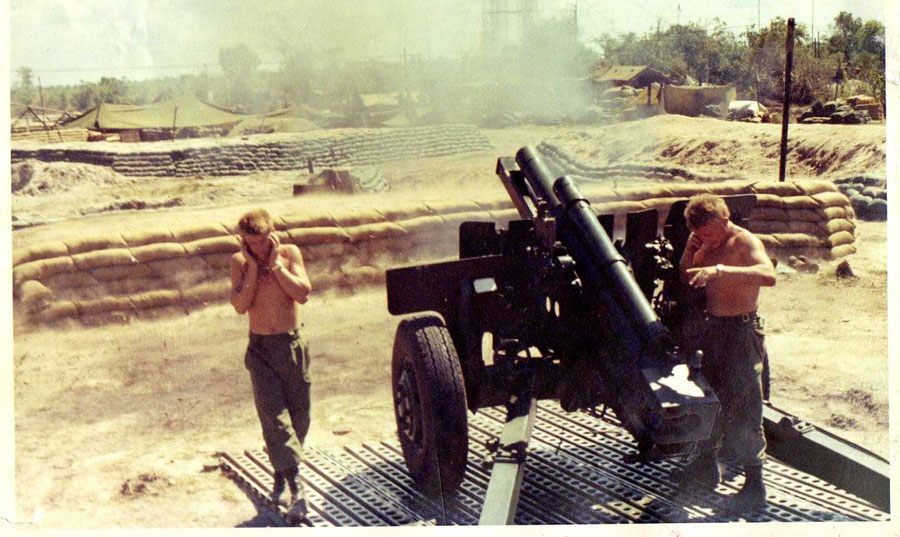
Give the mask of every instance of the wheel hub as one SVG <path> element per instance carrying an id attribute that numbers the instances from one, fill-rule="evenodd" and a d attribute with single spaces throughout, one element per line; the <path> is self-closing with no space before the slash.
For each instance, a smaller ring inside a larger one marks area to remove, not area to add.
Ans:
<path id="1" fill-rule="evenodd" d="M 399 430 L 406 440 L 418 450 L 422 450 L 421 418 L 419 407 L 419 402 L 415 388 L 415 379 L 409 361 L 405 361 L 397 383 L 395 395 L 395 402 Z"/>

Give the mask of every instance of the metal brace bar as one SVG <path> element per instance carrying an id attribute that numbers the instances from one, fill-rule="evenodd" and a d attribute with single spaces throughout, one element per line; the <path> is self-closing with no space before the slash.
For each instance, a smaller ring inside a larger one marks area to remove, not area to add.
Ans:
<path id="1" fill-rule="evenodd" d="M 537 401 L 529 391 L 519 396 L 512 396 L 507 406 L 507 416 L 499 441 L 494 444 L 493 466 L 478 525 L 510 525 L 514 522 L 527 456 L 527 446 L 531 436 L 536 415 Z"/>
<path id="2" fill-rule="evenodd" d="M 802 471 L 818 477 L 871 502 L 879 508 L 890 511 L 890 487 L 889 462 L 875 454 L 826 432 L 779 409 L 767 404 L 763 409 L 763 422 L 767 444 L 766 453 Z"/>

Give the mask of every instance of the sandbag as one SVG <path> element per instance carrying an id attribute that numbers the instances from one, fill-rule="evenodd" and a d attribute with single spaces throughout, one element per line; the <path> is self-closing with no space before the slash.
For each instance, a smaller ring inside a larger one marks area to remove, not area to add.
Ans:
<path id="1" fill-rule="evenodd" d="M 102 267 L 90 270 L 90 275 L 98 281 L 103 281 L 142 278 L 149 278 L 155 276 L 148 265 L 144 264 L 136 264 L 132 265 L 126 265 Z"/>
<path id="2" fill-rule="evenodd" d="M 828 236 L 827 244 L 833 247 L 848 244 L 852 244 L 854 241 L 854 235 L 848 231 L 839 231 Z"/>
<path id="3" fill-rule="evenodd" d="M 769 207 L 754 207 L 751 211 L 748 219 L 750 222 L 757 221 L 779 221 L 783 222 L 791 219 L 787 210 L 781 208 Z"/>
<path id="4" fill-rule="evenodd" d="M 610 202 L 600 203 L 596 205 L 592 205 L 593 209 L 599 214 L 625 214 L 633 212 L 638 212 L 646 209 L 646 206 L 642 202 L 636 201 L 614 201 Z"/>
<path id="5" fill-rule="evenodd" d="M 477 201 L 476 204 L 480 210 L 495 211 L 499 211 L 508 210 L 514 208 L 512 201 L 508 198 L 504 199 L 498 198 L 490 201 Z"/>
<path id="6" fill-rule="evenodd" d="M 53 242 L 36 245 L 23 251 L 14 249 L 12 258 L 13 266 L 16 266 L 31 261 L 48 258 L 68 256 L 69 254 L 68 248 L 64 242 L 60 241 Z"/>
<path id="7" fill-rule="evenodd" d="M 775 195 L 780 197 L 797 196 L 803 194 L 802 190 L 793 182 L 760 181 L 751 184 L 750 187 L 752 191 L 758 194 L 766 194 Z"/>
<path id="8" fill-rule="evenodd" d="M 822 220 L 821 214 L 818 210 L 806 209 L 790 209 L 784 211 L 786 212 L 788 221 L 799 221 L 816 223 L 820 223 Z"/>
<path id="9" fill-rule="evenodd" d="M 772 194 L 761 193 L 757 193 L 756 196 L 757 200 L 756 207 L 770 207 L 775 208 L 788 209 L 783 202 L 783 198 L 779 196 Z"/>
<path id="10" fill-rule="evenodd" d="M 508 209 L 494 210 L 489 211 L 490 219 L 500 224 L 506 225 L 511 220 L 519 219 L 520 217 L 517 210 L 513 208 Z"/>
<path id="11" fill-rule="evenodd" d="M 231 286 L 229 279 L 217 279 L 219 280 L 208 281 L 182 291 L 182 301 L 188 304 L 224 302 L 230 298 Z"/>
<path id="12" fill-rule="evenodd" d="M 225 253 L 234 253 L 240 250 L 240 243 L 238 237 L 234 235 L 213 237 L 191 241 L 183 244 L 186 254 L 190 256 L 204 256 L 212 254 Z"/>
<path id="13" fill-rule="evenodd" d="M 710 191 L 718 195 L 723 196 L 746 194 L 751 194 L 753 192 L 749 184 L 743 181 L 731 180 L 717 183 L 710 185 Z"/>
<path id="14" fill-rule="evenodd" d="M 118 249 L 98 250 L 73 255 L 72 259 L 78 270 L 91 270 L 97 268 L 111 266 L 129 265 L 139 263 L 128 248 L 116 248 Z"/>
<path id="15" fill-rule="evenodd" d="M 787 233 L 789 230 L 787 222 L 781 221 L 748 221 L 748 229 L 754 233 L 770 234 L 781 233 Z"/>
<path id="16" fill-rule="evenodd" d="M 444 215 L 452 213 L 460 213 L 476 211 L 480 210 L 478 206 L 474 201 L 468 200 L 449 200 L 445 201 L 430 201 L 423 203 L 433 214 L 440 215 Z"/>
<path id="17" fill-rule="evenodd" d="M 59 289 L 74 288 L 96 285 L 99 282 L 92 276 L 90 272 L 82 271 L 75 271 L 73 272 L 66 272 L 47 277 L 43 279 L 44 284 L 50 288 L 55 290 Z"/>
<path id="18" fill-rule="evenodd" d="M 355 209 L 332 214 L 337 225 L 345 228 L 386 221 L 384 217 L 376 211 L 372 209 Z"/>
<path id="19" fill-rule="evenodd" d="M 306 260 L 315 261 L 335 257 L 343 257 L 348 255 L 352 255 L 355 251 L 354 247 L 351 243 L 336 242 L 332 243 L 325 243 L 308 245 L 301 247 L 301 253 Z"/>
<path id="20" fill-rule="evenodd" d="M 48 288 L 36 280 L 26 280 L 19 288 L 19 295 L 22 302 L 29 311 L 35 311 L 45 306 L 53 297 L 53 292 Z"/>
<path id="21" fill-rule="evenodd" d="M 120 235 L 107 235 L 105 236 L 99 236 L 66 240 L 62 241 L 67 245 L 70 254 L 77 254 L 96 250 L 126 248 L 127 244 Z"/>
<path id="22" fill-rule="evenodd" d="M 140 310 L 172 306 L 180 304 L 181 300 L 181 295 L 179 291 L 170 289 L 168 290 L 161 290 L 139 293 L 129 296 L 129 300 L 135 309 Z"/>
<path id="23" fill-rule="evenodd" d="M 199 257 L 185 257 L 180 259 L 165 259 L 149 262 L 148 265 L 157 278 L 161 278 L 175 285 L 180 288 L 191 285 L 195 281 L 205 279 L 209 274 L 213 272 L 209 266 Z"/>
<path id="24" fill-rule="evenodd" d="M 644 200 L 643 203 L 645 209 L 656 209 L 660 214 L 668 212 L 673 204 L 681 200 L 683 198 L 673 197 L 669 197 L 667 198 L 657 198 Z"/>
<path id="25" fill-rule="evenodd" d="M 824 193 L 835 192 L 836 188 L 833 183 L 822 181 L 803 181 L 801 182 L 797 182 L 798 187 L 801 189 L 803 194 L 809 196 L 814 197 L 817 195 Z"/>
<path id="26" fill-rule="evenodd" d="M 228 273 L 230 266 L 230 261 L 233 255 L 230 253 L 220 253 L 218 254 L 211 254 L 203 255 L 202 258 L 212 269 L 222 270 Z"/>
<path id="27" fill-rule="evenodd" d="M 615 189 L 614 191 L 620 201 L 639 201 L 656 198 L 666 198 L 675 196 L 670 188 L 666 185 L 655 185 L 653 186 L 629 187 Z"/>
<path id="28" fill-rule="evenodd" d="M 851 244 L 843 244 L 831 248 L 831 258 L 836 259 L 850 255 L 856 253 L 856 247 Z"/>
<path id="29" fill-rule="evenodd" d="M 818 193 L 812 196 L 812 199 L 816 201 L 820 207 L 840 207 L 849 205 L 849 200 L 845 195 L 839 192 L 832 191 L 828 192 L 824 192 Z"/>
<path id="30" fill-rule="evenodd" d="M 845 219 L 855 218 L 855 215 L 851 213 L 849 206 L 834 206 L 821 208 L 818 212 L 823 219 L 827 221 L 834 219 Z"/>
<path id="31" fill-rule="evenodd" d="M 130 296 L 141 293 L 163 289 L 168 289 L 170 284 L 154 276 L 146 278 L 134 278 L 104 281 L 102 284 L 102 291 L 109 294 Z M 88 293 L 83 292 L 82 294 L 87 295 Z"/>
<path id="32" fill-rule="evenodd" d="M 791 221 L 787 222 L 787 231 L 790 233 L 803 233 L 822 238 L 826 236 L 824 228 L 817 223 L 809 222 L 799 220 L 797 221 Z"/>
<path id="33" fill-rule="evenodd" d="M 358 226 L 343 228 L 350 237 L 351 242 L 355 243 L 378 239 L 393 237 L 401 237 L 407 234 L 407 230 L 396 223 L 392 222 L 379 222 L 381 223 L 366 224 Z"/>
<path id="34" fill-rule="evenodd" d="M 301 247 L 312 245 L 346 242 L 351 242 L 350 236 L 344 228 L 336 227 L 312 227 L 302 228 L 292 228 L 287 231 L 291 242 Z"/>
<path id="35" fill-rule="evenodd" d="M 849 220 L 844 218 L 836 218 L 828 221 L 825 225 L 825 229 L 828 235 L 831 235 L 840 231 L 847 231 L 853 233 L 855 230 L 855 224 Z"/>
<path id="36" fill-rule="evenodd" d="M 795 209 L 816 209 L 820 206 L 817 201 L 810 197 L 806 196 L 790 196 L 781 198 L 783 207 L 788 210 Z"/>
<path id="37" fill-rule="evenodd" d="M 669 193 L 668 197 L 674 197 L 683 199 L 692 197 L 696 195 L 708 193 L 710 192 L 710 187 L 706 185 L 684 182 L 686 183 L 668 183 L 666 186 Z"/>
<path id="38" fill-rule="evenodd" d="M 57 301 L 51 303 L 41 311 L 39 317 L 41 321 L 48 322 L 66 318 L 73 318 L 78 316 L 78 310 L 73 301 Z"/>
<path id="39" fill-rule="evenodd" d="M 395 222 L 414 218 L 420 216 L 431 215 L 434 213 L 425 205 L 420 203 L 418 204 L 413 204 L 396 207 L 376 209 L 377 211 L 386 221 Z"/>
<path id="40" fill-rule="evenodd" d="M 196 225 L 172 230 L 173 236 L 176 242 L 186 243 L 200 239 L 214 237 L 227 236 L 231 234 L 222 224 L 200 224 Z"/>
<path id="41" fill-rule="evenodd" d="M 107 296 L 89 300 L 74 300 L 79 316 L 94 315 L 116 311 L 132 311 L 134 307 L 128 296 Z"/>
<path id="42" fill-rule="evenodd" d="M 77 270 L 71 257 L 66 256 L 64 257 L 57 257 L 32 261 L 21 264 L 13 269 L 13 283 L 15 287 L 27 280 L 36 280 L 40 281 L 50 276 L 67 272 L 73 272 Z"/>
<path id="43" fill-rule="evenodd" d="M 440 216 L 423 216 L 400 222 L 396 222 L 410 234 L 416 234 L 431 233 L 441 231 L 444 227 L 444 223 Z"/>
<path id="44" fill-rule="evenodd" d="M 798 247 L 819 247 L 823 245 L 823 240 L 814 236 L 801 233 L 778 233 L 772 235 L 773 237 L 781 247 L 797 248 Z"/>
<path id="45" fill-rule="evenodd" d="M 123 232 L 122 237 L 129 247 L 134 247 L 157 243 L 174 242 L 175 238 L 169 229 L 161 229 L 139 230 L 134 230 Z"/>
<path id="46" fill-rule="evenodd" d="M 186 256 L 186 252 L 184 247 L 181 243 L 168 242 L 166 243 L 152 244 L 130 248 L 132 255 L 138 262 L 145 263 L 160 260 L 174 260 L 182 258 Z"/>
<path id="47" fill-rule="evenodd" d="M 296 228 L 332 227 L 338 225 L 331 213 L 324 211 L 311 211 L 297 214 L 283 215 L 277 219 L 276 225 L 276 229 L 290 230 Z"/>

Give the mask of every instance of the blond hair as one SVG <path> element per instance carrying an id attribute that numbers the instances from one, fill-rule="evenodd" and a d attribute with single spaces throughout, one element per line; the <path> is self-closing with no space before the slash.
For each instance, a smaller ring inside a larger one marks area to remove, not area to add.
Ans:
<path id="1" fill-rule="evenodd" d="M 273 231 L 274 227 L 271 217 L 267 211 L 263 209 L 255 209 L 248 212 L 242 216 L 238 223 L 238 227 L 241 232 L 252 235 L 263 235 Z"/>
<path id="2" fill-rule="evenodd" d="M 727 205 L 722 197 L 714 194 L 702 194 L 691 197 L 684 211 L 684 215 L 689 229 L 694 230 L 698 229 L 715 220 L 724 218 L 726 219 L 730 218 L 730 212 Z"/>

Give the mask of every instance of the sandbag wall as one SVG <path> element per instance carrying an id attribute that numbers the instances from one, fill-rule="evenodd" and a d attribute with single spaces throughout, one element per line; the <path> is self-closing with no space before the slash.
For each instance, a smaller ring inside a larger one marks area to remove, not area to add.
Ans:
<path id="1" fill-rule="evenodd" d="M 314 166 L 347 166 L 372 164 L 398 159 L 440 156 L 489 149 L 492 144 L 472 125 L 440 125 L 427 127 L 372 129 L 345 129 L 288 134 L 255 135 L 246 139 L 199 139 L 141 144 L 88 143 L 52 148 L 18 146 L 11 149 L 11 163 L 29 159 L 76 162 L 107 166 L 124 175 L 144 176 L 240 175 L 269 170 L 286 170 L 306 168 L 310 159 Z"/>
<path id="2" fill-rule="evenodd" d="M 186 312 L 227 300 L 230 289 L 228 270 L 230 256 L 240 248 L 233 223 L 220 223 L 117 234 L 43 244 L 13 254 L 13 284 L 18 313 L 37 323 L 75 317 L 87 322 L 121 321 L 175 308 Z M 457 256 L 459 224 L 473 220 L 495 221 L 501 225 L 518 216 L 506 198 L 486 201 L 450 201 L 341 212 L 304 213 L 279 217 L 275 227 L 282 242 L 300 246 L 316 293 L 328 288 L 347 288 L 383 282 L 385 269 L 393 266 Z M 854 217 L 847 199 L 829 183 L 755 183 L 725 182 L 714 184 L 683 184 L 613 190 L 590 184 L 582 189 L 598 213 L 621 215 L 654 207 L 665 215 L 672 203 L 698 193 L 757 194 L 759 201 L 748 225 L 764 242 L 771 256 L 782 257 L 798 253 L 828 259 L 850 254 L 854 251 Z"/>
<path id="3" fill-rule="evenodd" d="M 90 135 L 90 130 L 83 128 L 52 128 L 48 129 L 31 127 L 32 129 L 28 131 L 11 132 L 10 137 L 11 142 L 34 142 L 53 143 L 76 142 L 87 142 Z"/>

